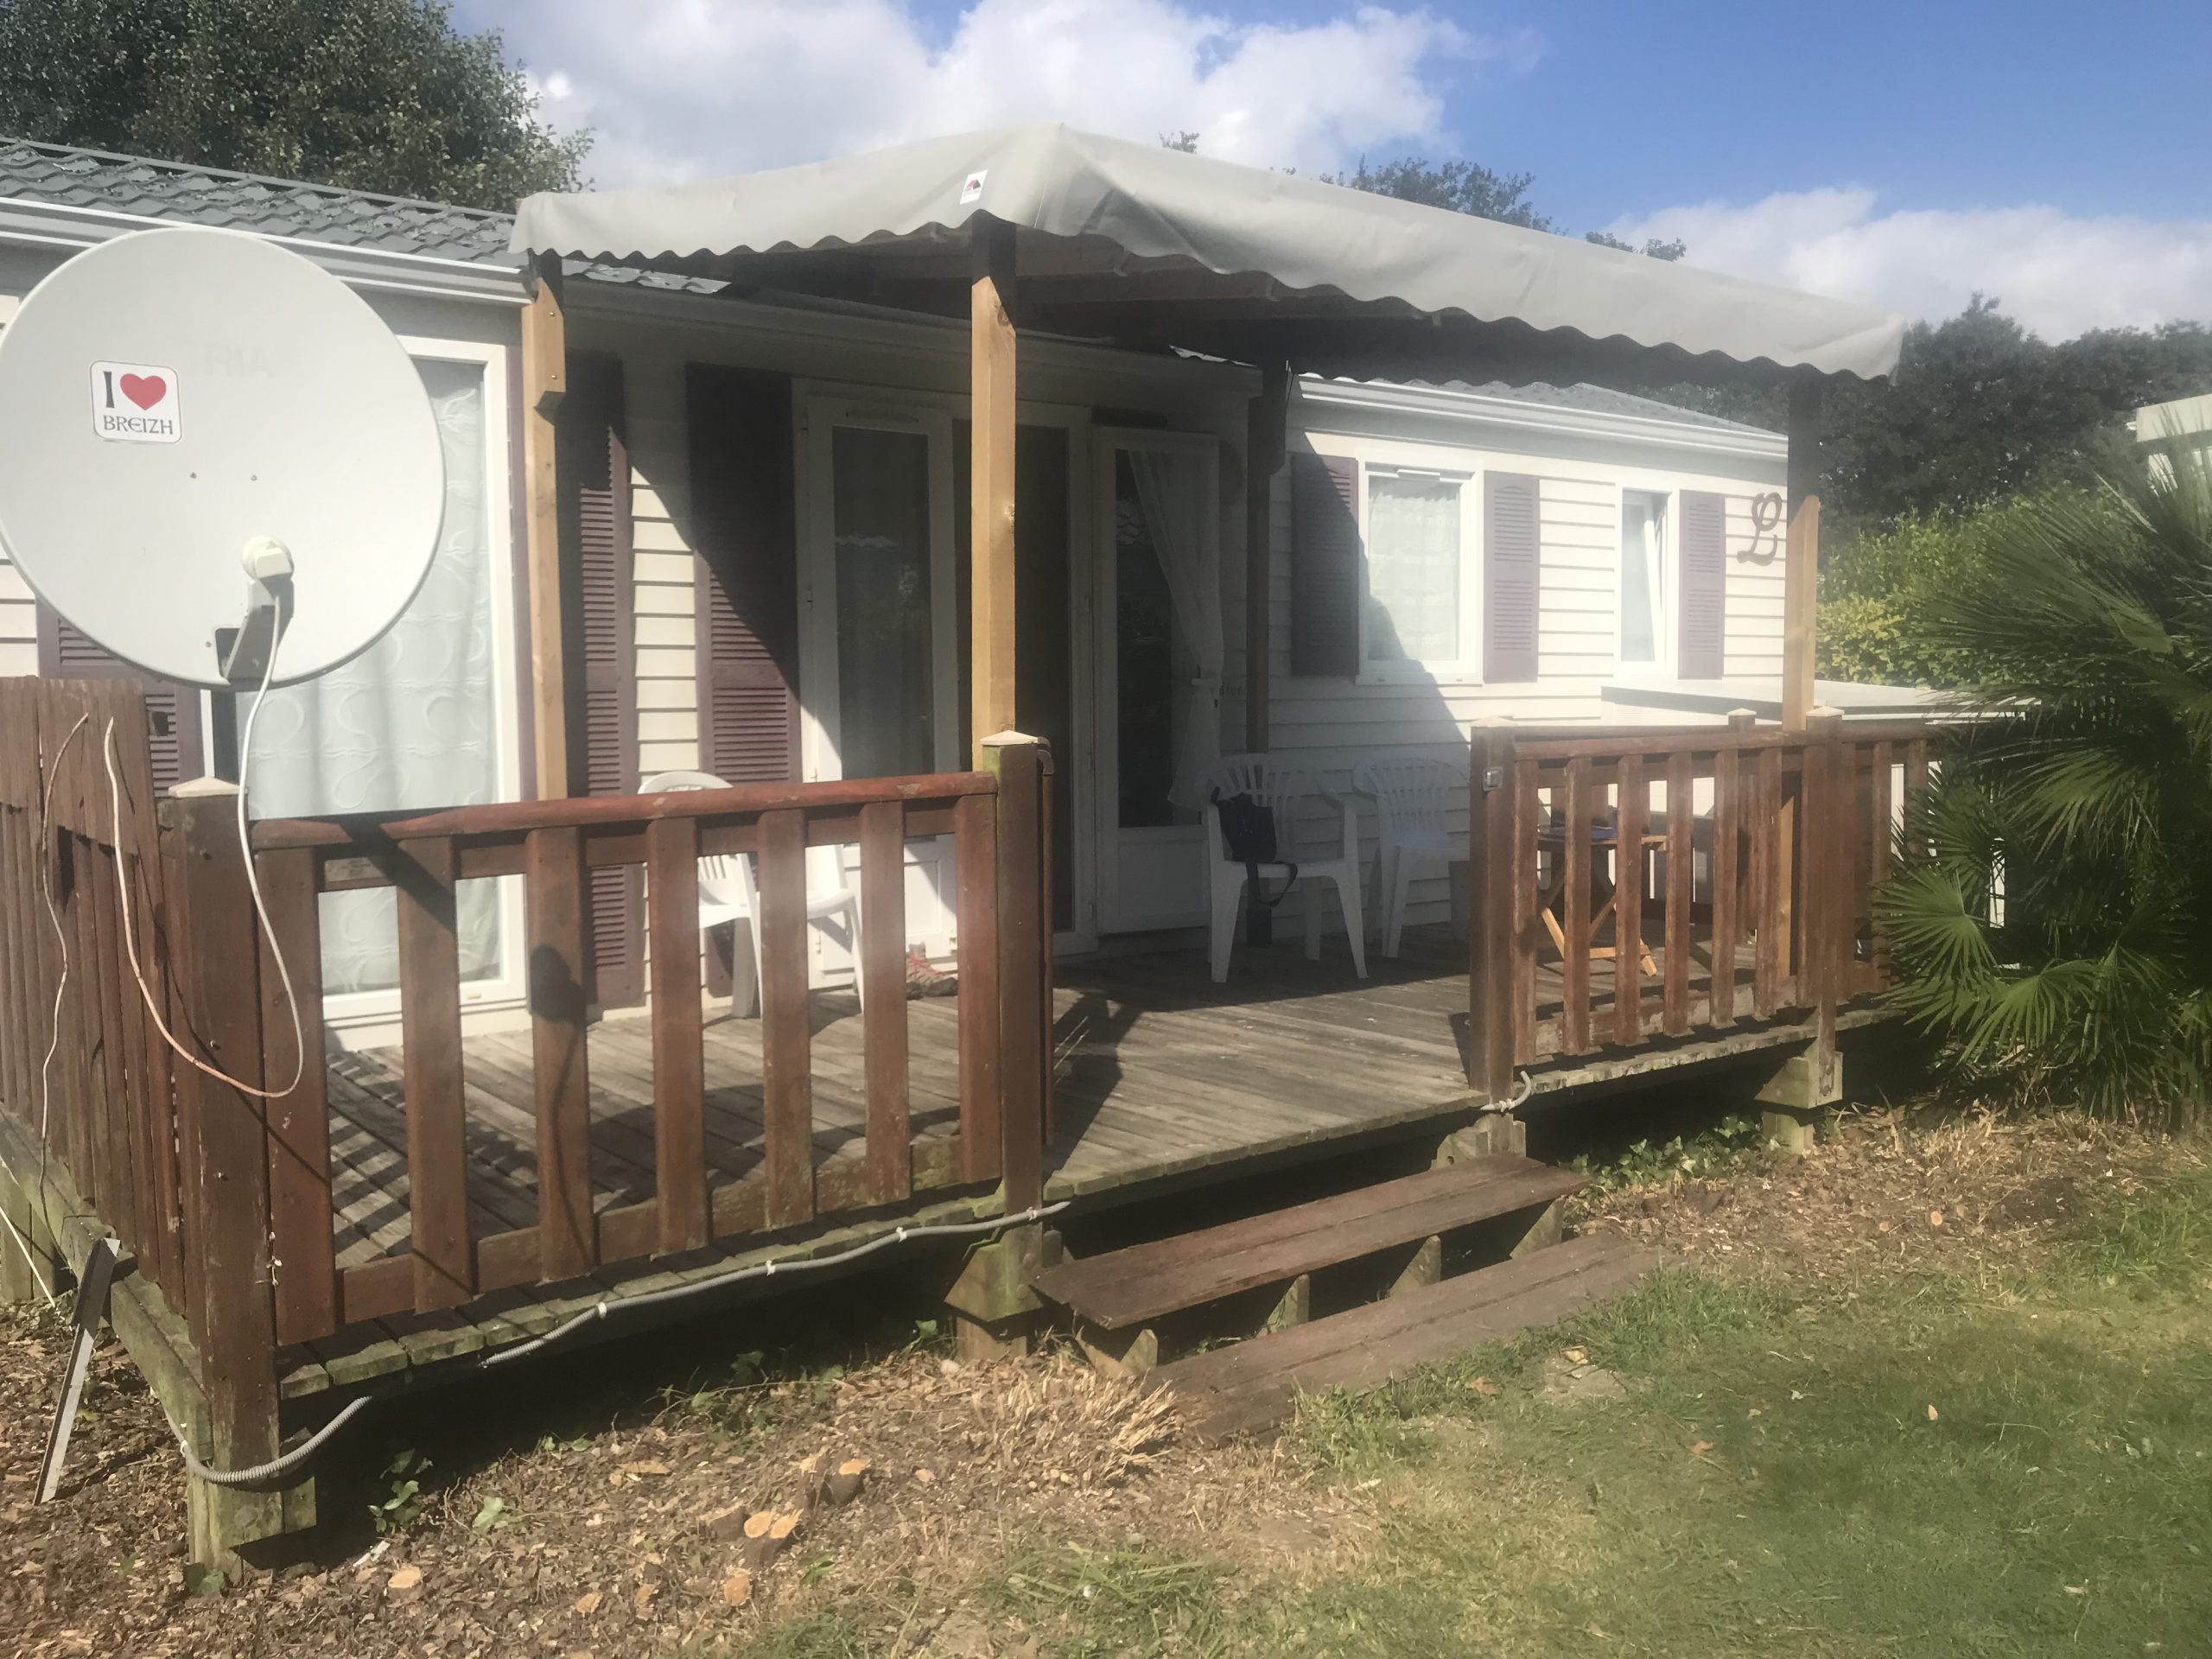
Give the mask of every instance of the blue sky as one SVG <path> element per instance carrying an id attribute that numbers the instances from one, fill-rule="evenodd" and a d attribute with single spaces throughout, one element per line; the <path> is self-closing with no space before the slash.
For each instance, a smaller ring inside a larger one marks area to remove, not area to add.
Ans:
<path id="1" fill-rule="evenodd" d="M 2046 334 L 2212 315 L 2212 149 L 2202 112 L 2212 64 L 2212 4 L 1901 3 L 1604 3 L 1594 0 L 459 0 L 464 24 L 499 27 L 541 90 L 548 119 L 596 130 L 592 181 L 601 186 L 738 173 L 1015 120 L 1048 118 L 1148 141 L 1164 130 L 1198 129 L 1203 150 L 1232 161 L 1313 171 L 1399 155 L 1459 156 L 1535 176 L 1532 199 L 1566 228 L 1682 238 L 1694 263 L 1939 317 L 1986 290 Z"/>
<path id="2" fill-rule="evenodd" d="M 1535 173 L 1537 200 L 1563 220 L 1591 225 L 1705 197 L 1745 199 L 1825 184 L 1870 183 L 1893 206 L 1946 208 L 2041 200 L 2074 213 L 2212 212 L 2212 147 L 2202 113 L 2212 89 L 2212 4 L 1961 3 L 1959 0 L 1867 0 L 1851 5 L 1714 0 L 1673 3 L 1433 3 L 1427 10 L 1480 35 L 1530 34 L 1538 54 L 1527 69 L 1463 65 L 1447 72 L 1446 131 L 1462 154 L 1498 169 Z M 1201 9 L 1251 23 L 1319 23 L 1355 9 L 1319 0 L 1206 0 Z M 965 4 L 931 0 L 912 9 L 940 43 Z M 2176 133 L 2169 156 L 2157 156 L 2161 127 Z"/>

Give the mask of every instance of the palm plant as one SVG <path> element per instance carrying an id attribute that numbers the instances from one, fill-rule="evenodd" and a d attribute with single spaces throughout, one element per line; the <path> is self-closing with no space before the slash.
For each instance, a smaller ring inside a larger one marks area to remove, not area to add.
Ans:
<path id="1" fill-rule="evenodd" d="M 1972 666 L 1961 702 L 2000 714 L 1974 727 L 1904 816 L 1896 876 L 1877 901 L 1899 979 L 1892 1001 L 1916 1025 L 1936 1034 L 1960 1071 L 2101 1109 L 2201 1112 L 2212 1090 L 2212 472 L 2199 455 L 2121 460 L 2096 490 L 2047 497 L 1930 607 L 1929 639 Z"/>

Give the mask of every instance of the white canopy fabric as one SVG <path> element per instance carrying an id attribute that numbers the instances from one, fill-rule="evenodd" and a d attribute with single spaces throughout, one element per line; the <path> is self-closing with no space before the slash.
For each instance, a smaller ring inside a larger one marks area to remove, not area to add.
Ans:
<path id="1" fill-rule="evenodd" d="M 985 213 L 1014 225 L 1024 305 L 1068 297 L 1084 305 L 1170 299 L 1205 305 L 1228 295 L 1252 302 L 1234 321 L 1266 326 L 1300 367 L 1372 375 L 1417 365 L 1428 338 L 1448 356 L 1453 340 L 1406 330 L 1414 317 L 1497 325 L 1458 349 L 1503 362 L 1537 358 L 1568 331 L 1606 352 L 1563 352 L 1571 366 L 1634 359 L 1638 350 L 1828 376 L 1878 378 L 1894 369 L 1904 325 L 1896 315 L 1316 181 L 1045 124 L 953 137 L 780 170 L 671 186 L 531 196 L 522 203 L 512 239 L 514 249 L 728 277 L 746 257 L 839 251 L 886 271 L 957 276 L 946 261 L 974 216 Z M 1199 334 L 1174 343 L 1236 352 L 1241 337 L 1217 309 Z M 1393 327 L 1361 329 L 1362 305 L 1384 309 Z"/>

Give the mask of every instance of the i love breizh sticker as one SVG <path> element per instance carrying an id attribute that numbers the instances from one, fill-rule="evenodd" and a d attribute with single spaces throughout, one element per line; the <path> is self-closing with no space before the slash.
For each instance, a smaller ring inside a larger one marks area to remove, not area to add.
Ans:
<path id="1" fill-rule="evenodd" d="M 91 391 L 95 431 L 101 438 L 118 442 L 174 443 L 181 437 L 180 395 L 175 372 L 165 366 L 103 361 L 92 365 Z"/>

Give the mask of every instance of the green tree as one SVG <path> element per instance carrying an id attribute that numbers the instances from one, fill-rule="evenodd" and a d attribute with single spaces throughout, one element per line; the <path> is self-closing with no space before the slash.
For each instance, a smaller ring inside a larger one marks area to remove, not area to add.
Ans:
<path id="1" fill-rule="evenodd" d="M 1961 582 L 1975 580 L 1994 550 L 2031 533 L 2037 518 L 2081 493 L 2070 485 L 1981 507 L 1906 512 L 1893 525 L 1865 531 L 1828 550 L 1820 573 L 1817 671 L 1822 677 L 1873 683 L 1955 687 L 1972 678 L 1974 668 L 1934 624 L 1949 591 Z"/>
<path id="2" fill-rule="evenodd" d="M 1931 613 L 1932 636 L 1975 665 L 1965 700 L 2010 712 L 1978 728 L 1908 811 L 1899 873 L 1877 900 L 1900 979 L 1893 1001 L 1913 1021 L 1939 1035 L 1959 1068 L 2094 1105 L 2202 1110 L 2212 1080 L 2212 477 L 2198 460 L 2153 471 L 2128 456 L 2100 489 L 2055 495 L 2015 514 L 1979 560 L 1953 570 Z"/>
<path id="3" fill-rule="evenodd" d="M 1558 233 L 1560 226 L 1535 207 L 1528 194 L 1535 178 L 1532 174 L 1502 174 L 1468 161 L 1436 162 L 1407 156 L 1392 162 L 1372 163 L 1363 157 L 1353 172 L 1319 175 L 1320 181 L 1539 231 Z M 1663 260 L 1681 259 L 1687 249 L 1682 242 L 1649 238 L 1641 250 L 1604 232 L 1586 232 L 1585 239 L 1596 245 L 1645 254 Z M 1195 148 L 1195 135 L 1184 135 L 1194 142 L 1182 148 Z"/>
<path id="4" fill-rule="evenodd" d="M 1977 295 L 1958 316 L 1909 327 L 1895 376 L 1883 385 L 1843 384 L 1830 396 L 1822 485 L 1825 540 L 1837 546 L 1861 529 L 1886 527 L 1909 516 L 1971 510 L 2048 486 L 2081 483 L 2092 474 L 2098 452 L 2141 405 L 2212 391 L 2212 329 L 2199 322 L 2170 322 L 2152 329 L 2103 328 L 2053 345 L 2004 313 L 1996 299 Z M 1783 400 L 1777 389 L 1683 387 L 1655 393 L 1668 401 L 1776 430 L 1785 428 Z"/>
<path id="5" fill-rule="evenodd" d="M 13 136 L 485 207 L 506 207 L 530 191 L 575 188 L 589 134 L 557 135 L 537 118 L 537 99 L 521 74 L 505 63 L 497 33 L 459 34 L 442 0 L 0 0 L 0 130 Z"/>

